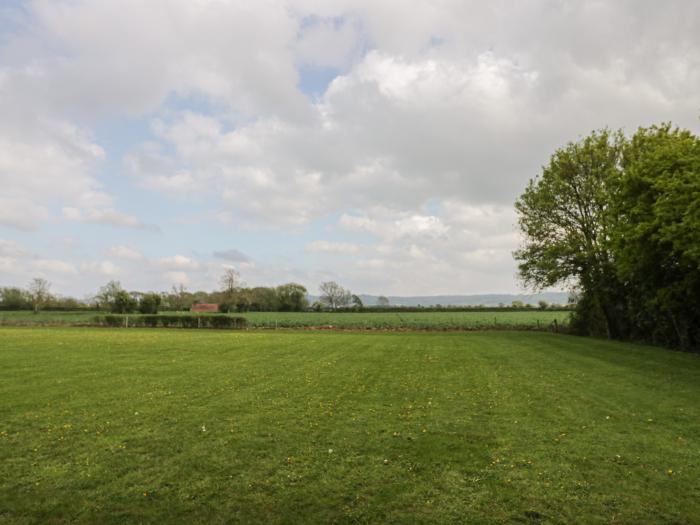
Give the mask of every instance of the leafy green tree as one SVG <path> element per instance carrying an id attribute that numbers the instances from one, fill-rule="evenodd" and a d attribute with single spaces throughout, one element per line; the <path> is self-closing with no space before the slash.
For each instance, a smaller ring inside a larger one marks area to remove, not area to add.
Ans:
<path id="1" fill-rule="evenodd" d="M 117 296 L 123 289 L 119 281 L 112 280 L 105 285 L 101 287 L 95 298 L 98 308 L 107 309 L 107 308 L 112 309 Z"/>
<path id="2" fill-rule="evenodd" d="M 137 300 L 130 294 L 126 291 L 122 289 L 115 293 L 111 308 L 112 313 L 125 314 L 134 312 L 138 305 Z"/>
<path id="3" fill-rule="evenodd" d="M 700 347 L 700 139 L 689 131 L 674 128 L 669 124 L 638 129 L 626 146 L 623 161 L 624 169 L 613 210 L 617 220 L 613 238 L 618 276 L 626 285 L 627 297 L 632 337 L 687 349 Z"/>
<path id="4" fill-rule="evenodd" d="M 618 337 L 621 331 L 619 324 L 620 293 L 609 242 L 611 225 L 610 204 L 621 170 L 621 157 L 625 140 L 622 134 L 604 130 L 595 132 L 576 143 L 571 143 L 556 151 L 540 175 L 531 181 L 515 205 L 524 242 L 520 249 L 514 254 L 519 263 L 519 273 L 525 284 L 536 289 L 559 285 L 574 285 L 582 289 L 581 323 L 589 333 Z"/>
<path id="5" fill-rule="evenodd" d="M 161 303 L 162 299 L 160 295 L 156 293 L 147 293 L 142 295 L 139 300 L 138 307 L 139 312 L 143 314 L 154 314 L 158 313 Z"/>
<path id="6" fill-rule="evenodd" d="M 391 304 L 390 303 L 389 299 L 385 296 L 379 296 L 377 299 L 377 306 L 380 307 L 387 307 Z"/>
<path id="7" fill-rule="evenodd" d="M 31 308 L 31 300 L 27 293 L 20 288 L 14 287 L 6 287 L 1 289 L 0 290 L 0 304 L 4 309 L 11 310 L 22 310 Z"/>
<path id="8" fill-rule="evenodd" d="M 279 307 L 279 311 L 304 311 L 308 306 L 307 291 L 304 286 L 296 283 L 288 283 L 279 286 L 276 288 Z"/>

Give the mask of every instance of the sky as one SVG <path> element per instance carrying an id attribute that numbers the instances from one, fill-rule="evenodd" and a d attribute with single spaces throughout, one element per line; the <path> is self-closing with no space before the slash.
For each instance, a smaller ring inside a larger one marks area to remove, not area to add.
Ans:
<path id="1" fill-rule="evenodd" d="M 128 289 L 160 291 L 181 284 L 191 290 L 214 290 L 225 267 L 235 267 L 249 286 L 300 282 L 315 294 L 321 281 L 334 280 L 356 293 L 409 295 L 521 292 L 512 253 L 520 244 L 513 202 L 558 148 L 604 126 L 632 133 L 638 127 L 669 121 L 700 134 L 700 3 L 695 0 L 536 1 L 394 0 L 0 0 L 0 286 L 25 286 L 34 277 L 47 278 L 58 294 L 86 296 L 113 279 Z"/>

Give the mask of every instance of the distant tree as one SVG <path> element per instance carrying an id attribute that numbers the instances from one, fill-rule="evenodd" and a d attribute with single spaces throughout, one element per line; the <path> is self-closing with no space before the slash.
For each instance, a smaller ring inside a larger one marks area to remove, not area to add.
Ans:
<path id="1" fill-rule="evenodd" d="M 46 279 L 40 278 L 35 278 L 29 283 L 28 292 L 34 313 L 38 313 L 43 306 L 50 300 L 50 284 Z"/>
<path id="2" fill-rule="evenodd" d="M 354 294 L 352 294 L 351 299 L 352 304 L 354 309 L 358 310 L 362 310 L 364 306 L 362 301 L 360 297 Z"/>
<path id="3" fill-rule="evenodd" d="M 288 283 L 278 286 L 276 289 L 278 302 L 280 311 L 304 311 L 308 306 L 307 291 L 304 286 L 296 283 Z"/>
<path id="4" fill-rule="evenodd" d="M 390 303 L 389 299 L 385 296 L 382 295 L 377 298 L 377 306 L 382 307 L 387 307 L 391 304 Z"/>
<path id="5" fill-rule="evenodd" d="M 27 293 L 20 288 L 14 287 L 8 287 L 0 289 L 0 304 L 4 308 L 10 310 L 21 310 L 31 308 L 31 300 Z"/>
<path id="6" fill-rule="evenodd" d="M 331 281 L 327 282 L 323 282 L 319 287 L 321 294 L 320 300 L 324 305 L 333 310 L 350 304 L 352 297 L 351 292 L 342 287 L 335 282 Z"/>
<path id="7" fill-rule="evenodd" d="M 234 302 L 237 311 L 242 312 L 249 311 L 252 303 L 251 293 L 249 289 L 245 288 L 239 288 L 234 294 Z"/>
<path id="8" fill-rule="evenodd" d="M 177 311 L 181 311 L 187 308 L 187 291 L 184 285 L 180 283 L 180 284 L 172 286 L 170 294 L 167 295 L 167 299 L 170 308 Z"/>
<path id="9" fill-rule="evenodd" d="M 279 303 L 276 290 L 270 287 L 256 287 L 251 289 L 250 290 L 250 298 L 251 300 L 250 309 L 256 311 L 276 311 L 279 307 Z"/>
<path id="10" fill-rule="evenodd" d="M 538 300 L 538 305 L 541 310 L 545 310 L 549 307 L 549 303 L 548 302 L 544 300 L 540 300 L 539 302 Z"/>
<path id="11" fill-rule="evenodd" d="M 519 300 L 514 300 L 513 302 L 512 300 L 511 306 L 514 308 L 523 308 L 524 306 L 524 305 L 523 301 Z"/>
<path id="12" fill-rule="evenodd" d="M 111 309 L 115 302 L 117 296 L 120 292 L 124 291 L 119 281 L 112 280 L 105 285 L 101 287 L 98 293 L 95 297 L 98 308 L 106 309 L 107 308 Z"/>
<path id="13" fill-rule="evenodd" d="M 160 295 L 156 293 L 146 293 L 142 294 L 139 300 L 138 307 L 139 312 L 143 314 L 157 314 L 161 304 L 162 299 Z"/>
<path id="14" fill-rule="evenodd" d="M 223 292 L 232 298 L 233 295 L 242 285 L 239 272 L 234 269 L 235 268 L 225 268 L 225 269 L 220 279 L 220 284 Z"/>
<path id="15" fill-rule="evenodd" d="M 137 300 L 128 292 L 122 289 L 115 294 L 111 307 L 112 313 L 124 314 L 134 312 L 138 305 Z"/>

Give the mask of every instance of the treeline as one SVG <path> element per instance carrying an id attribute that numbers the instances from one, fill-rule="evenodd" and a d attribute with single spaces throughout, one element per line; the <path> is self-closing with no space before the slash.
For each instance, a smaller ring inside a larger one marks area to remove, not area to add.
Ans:
<path id="1" fill-rule="evenodd" d="M 128 291 L 117 281 L 111 281 L 101 288 L 94 296 L 81 300 L 75 298 L 55 296 L 49 292 L 50 284 L 42 279 L 34 279 L 26 289 L 15 287 L 0 287 L 0 310 L 61 310 L 68 311 L 91 310 L 102 311 L 120 314 L 137 312 L 145 314 L 154 314 L 160 311 L 188 311 L 197 303 L 216 303 L 220 312 L 273 311 L 305 311 L 310 309 L 305 286 L 294 283 L 289 283 L 274 287 L 246 287 L 237 282 L 233 286 L 214 292 L 198 291 L 190 292 L 182 286 L 173 286 L 169 292 L 152 292 Z"/>
<path id="2" fill-rule="evenodd" d="M 123 314 L 131 313 L 154 314 L 160 311 L 189 311 L 193 305 L 200 303 L 216 304 L 220 312 L 277 311 L 397 312 L 476 312 L 509 310 L 514 311 L 553 310 L 573 309 L 574 304 L 560 305 L 539 301 L 537 305 L 526 304 L 521 301 L 514 301 L 509 305 L 501 304 L 497 307 L 480 305 L 466 306 L 432 305 L 405 306 L 391 305 L 386 297 L 381 297 L 378 305 L 364 305 L 360 298 L 333 282 L 323 284 L 321 288 L 323 293 L 316 302 L 309 303 L 307 289 L 301 284 L 289 283 L 274 287 L 248 287 L 241 285 L 240 280 L 226 281 L 222 290 L 213 292 L 199 291 L 189 292 L 182 286 L 173 286 L 169 292 L 145 292 L 125 290 L 118 281 L 111 281 L 101 288 L 95 295 L 83 300 L 67 297 L 59 297 L 49 293 L 49 283 L 37 278 L 25 289 L 14 287 L 0 288 L 0 310 L 36 310 L 69 311 L 92 310 Z M 230 276 L 230 269 L 223 277 Z"/>
<path id="3" fill-rule="evenodd" d="M 641 341 L 687 350 L 700 350 L 700 139 L 690 131 L 664 125 L 640 129 L 629 138 L 621 131 L 601 130 L 556 151 L 539 176 L 532 180 L 515 205 L 525 242 L 516 253 L 521 275 L 526 284 L 538 287 L 573 284 L 580 294 L 572 327 L 580 333 L 617 339 Z"/>

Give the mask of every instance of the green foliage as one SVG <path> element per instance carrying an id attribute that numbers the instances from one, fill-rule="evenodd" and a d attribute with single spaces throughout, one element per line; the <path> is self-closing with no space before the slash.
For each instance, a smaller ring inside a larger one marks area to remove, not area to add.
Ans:
<path id="1" fill-rule="evenodd" d="M 632 337 L 687 349 L 700 348 L 700 139 L 688 131 L 675 129 L 668 125 L 639 129 L 631 139 L 625 149 L 624 168 L 613 210 L 618 218 L 614 241 L 618 276 L 626 287 Z"/>
<path id="2" fill-rule="evenodd" d="M 598 335 L 619 336 L 619 331 L 613 310 L 616 302 L 617 283 L 608 239 L 610 235 L 610 200 L 619 177 L 622 152 L 625 141 L 622 134 L 602 130 L 556 151 L 540 176 L 531 181 L 515 205 L 519 218 L 519 224 L 525 243 L 514 255 L 518 261 L 520 275 L 526 285 L 537 288 L 566 284 L 579 285 L 589 299 L 587 306 L 595 311 L 595 317 L 602 323 L 587 325 L 588 332 Z"/>
<path id="3" fill-rule="evenodd" d="M 148 293 L 141 296 L 139 301 L 138 308 L 139 312 L 143 314 L 157 314 L 159 310 L 161 303 L 162 299 L 160 295 L 156 293 Z"/>
<path id="4" fill-rule="evenodd" d="M 138 305 L 137 300 L 130 294 L 124 290 L 116 291 L 112 300 L 110 309 L 112 313 L 124 314 L 134 312 Z"/>
<path id="5" fill-rule="evenodd" d="M 247 321 L 244 317 L 238 316 L 216 315 L 188 315 L 178 314 L 174 315 L 162 314 L 148 314 L 146 315 L 107 315 L 94 317 L 93 320 L 97 325 L 102 325 L 112 327 L 148 327 L 153 328 L 157 327 L 164 328 L 207 328 L 230 329 L 243 329 L 247 327 Z"/>
<path id="6" fill-rule="evenodd" d="M 572 327 L 579 332 L 616 338 L 628 338 L 688 349 L 700 349 L 700 139 L 688 131 L 675 129 L 667 125 L 639 129 L 629 140 L 620 133 L 597 132 L 556 152 L 540 176 L 531 182 L 516 203 L 524 244 L 515 254 L 523 282 L 536 287 L 570 284 L 581 291 Z"/>
<path id="7" fill-rule="evenodd" d="M 403 523 L 444 524 L 697 523 L 700 486 L 700 358 L 636 345 L 538 333 L 392 334 L 117 330 L 113 329 L 4 329 L 0 330 L 0 384 L 2 388 L 2 423 L 0 427 L 0 509 L 3 523 L 123 524 L 128 523 Z"/>
<path id="8" fill-rule="evenodd" d="M 21 310 L 30 309 L 32 305 L 31 303 L 31 299 L 26 291 L 16 287 L 7 287 L 3 288 L 0 288 L 0 305 L 3 309 L 12 310 Z"/>
<path id="9" fill-rule="evenodd" d="M 307 292 L 306 288 L 302 285 L 295 283 L 282 284 L 276 288 L 277 301 L 279 306 L 279 311 L 303 311 L 308 307 Z"/>

